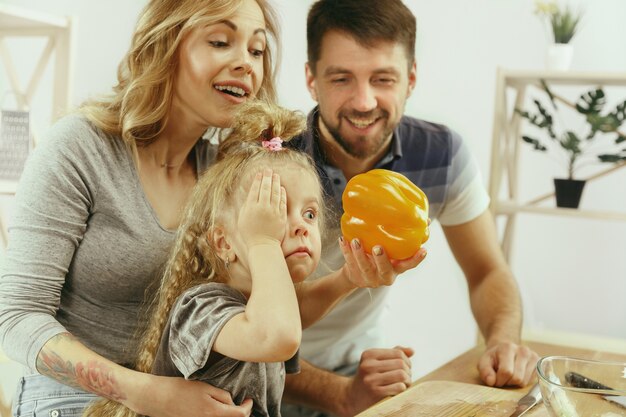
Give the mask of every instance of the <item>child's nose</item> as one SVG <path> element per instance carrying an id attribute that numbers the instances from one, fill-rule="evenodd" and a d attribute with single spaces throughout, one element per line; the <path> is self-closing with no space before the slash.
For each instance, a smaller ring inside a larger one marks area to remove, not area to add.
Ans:
<path id="1" fill-rule="evenodd" d="M 301 237 L 300 236 L 304 237 L 308 236 L 308 229 L 306 224 L 302 221 L 297 221 L 292 225 L 292 229 L 293 235 L 297 236 Z"/>

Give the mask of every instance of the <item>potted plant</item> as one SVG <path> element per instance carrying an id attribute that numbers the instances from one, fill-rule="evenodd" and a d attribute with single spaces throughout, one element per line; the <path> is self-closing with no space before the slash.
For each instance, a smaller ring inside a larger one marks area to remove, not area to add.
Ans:
<path id="1" fill-rule="evenodd" d="M 550 110 L 538 99 L 533 100 L 536 111 L 532 112 L 515 109 L 516 112 L 533 125 L 546 132 L 549 140 L 539 139 L 526 135 L 522 136 L 523 141 L 533 146 L 535 150 L 544 152 L 556 147 L 565 153 L 567 160 L 567 179 L 554 179 L 557 206 L 574 208 L 578 207 L 585 181 L 575 179 L 574 174 L 580 162 L 591 155 L 593 161 L 612 163 L 626 161 L 626 146 L 622 149 L 617 149 L 615 153 L 595 153 L 590 146 L 602 137 L 607 138 L 613 138 L 614 145 L 626 144 L 626 135 L 619 130 L 626 118 L 626 100 L 619 104 L 610 112 L 603 112 L 606 104 L 605 94 L 603 88 L 594 88 L 582 94 L 573 106 L 577 113 L 585 119 L 587 130 L 586 134 L 581 134 L 572 130 L 565 130 L 558 133 L 552 113 L 558 111 L 555 96 L 551 91 L 546 83 L 542 80 L 542 87 L 546 94 L 552 109 Z"/>
<path id="2" fill-rule="evenodd" d="M 551 34 L 552 42 L 548 48 L 546 60 L 546 65 L 548 69 L 559 70 L 568 70 L 571 63 L 573 55 L 573 48 L 570 42 L 578 30 L 582 16 L 582 12 L 573 10 L 568 6 L 560 7 L 555 0 L 547 1 L 535 0 L 535 14 L 547 22 Z"/>

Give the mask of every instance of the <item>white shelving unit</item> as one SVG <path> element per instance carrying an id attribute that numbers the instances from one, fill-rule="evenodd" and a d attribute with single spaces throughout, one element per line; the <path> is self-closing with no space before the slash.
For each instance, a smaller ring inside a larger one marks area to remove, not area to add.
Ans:
<path id="1" fill-rule="evenodd" d="M 68 110 L 71 94 L 72 78 L 73 34 L 71 17 L 59 17 L 31 11 L 13 6 L 0 4 L 0 62 L 8 80 L 8 84 L 15 98 L 17 110 L 27 111 L 32 100 L 37 91 L 42 77 L 46 71 L 50 60 L 54 56 L 52 96 L 52 111 L 53 119 L 57 115 Z M 11 39 L 33 37 L 46 39 L 46 45 L 42 52 L 29 80 L 24 85 L 18 76 L 30 72 L 23 68 L 16 68 L 13 59 L 7 46 Z M 17 184 L 9 181 L 0 181 L 0 195 L 13 195 L 16 190 Z M 0 212 L 0 243 L 4 246 L 7 240 L 5 224 L 3 213 Z"/>
<path id="2" fill-rule="evenodd" d="M 525 213 L 602 219 L 607 220 L 626 221 L 626 212 L 593 211 L 577 209 L 537 206 L 538 203 L 553 197 L 553 193 L 541 195 L 528 201 L 520 201 L 518 179 L 521 175 L 519 163 L 522 116 L 511 110 L 524 107 L 527 90 L 532 87 L 539 87 L 542 80 L 552 87 L 561 85 L 570 86 L 626 86 L 626 73 L 551 72 L 541 71 L 518 71 L 499 69 L 497 76 L 489 190 L 491 201 L 491 209 L 494 216 L 505 216 L 505 227 L 501 244 L 506 257 L 510 260 L 512 242 L 514 233 L 516 217 L 519 213 Z M 585 180 L 591 181 L 626 167 L 626 163 L 619 163 Z M 510 105 L 512 100 L 513 109 Z"/>

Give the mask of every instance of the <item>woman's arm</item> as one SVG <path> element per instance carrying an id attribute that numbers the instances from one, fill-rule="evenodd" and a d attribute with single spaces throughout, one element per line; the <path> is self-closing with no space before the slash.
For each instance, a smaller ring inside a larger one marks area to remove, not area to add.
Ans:
<path id="1" fill-rule="evenodd" d="M 45 344 L 37 358 L 37 371 L 51 377 L 67 385 L 73 386 L 123 404 L 138 414 L 156 417 L 175 417 L 183 415 L 194 416 L 249 416 L 251 409 L 251 402 L 236 407 L 228 393 L 200 381 L 188 381 L 181 378 L 163 377 L 142 373 L 127 369 L 106 359 L 87 348 L 69 333 L 61 333 L 51 339 Z"/>
<path id="2" fill-rule="evenodd" d="M 401 261 L 390 261 L 382 249 L 373 255 L 368 255 L 360 245 L 349 244 L 340 238 L 339 246 L 346 261 L 342 268 L 316 280 L 306 281 L 296 286 L 303 328 L 307 328 L 323 317 L 356 288 L 376 288 L 380 286 L 392 285 L 398 275 L 419 265 L 426 255 L 426 250 L 422 248 L 411 258 Z"/>
<path id="3" fill-rule="evenodd" d="M 98 177 L 103 173 L 93 170 L 93 162 L 100 154 L 92 145 L 102 138 L 93 138 L 95 134 L 86 123 L 74 118 L 60 122 L 29 159 L 15 200 L 14 215 L 9 232 L 9 245 L 0 264 L 0 342 L 6 355 L 28 367 L 65 383 L 122 402 L 137 411 L 155 416 L 206 415 L 205 410 L 218 410 L 212 415 L 225 415 L 219 412 L 230 399 L 228 394 L 208 386 L 193 385 L 181 378 L 165 378 L 148 375 L 126 369 L 90 350 L 69 333 L 56 319 L 62 292 L 77 249 L 84 238 L 91 209 L 98 191 Z M 249 404 L 246 408 L 230 407 L 228 413 L 234 410 L 234 415 L 249 415 Z M 184 411 L 179 409 L 183 397 L 187 398 L 191 408 Z"/>
<path id="4" fill-rule="evenodd" d="M 14 202 L 14 208 L 9 230 L 9 243 L 0 266 L 0 341 L 6 354 L 12 359 L 34 369 L 40 351 L 48 339 L 67 331 L 55 318 L 60 305 L 61 294 L 76 251 L 83 239 L 88 226 L 88 219 L 98 187 L 97 175 L 91 175 L 89 171 L 89 148 L 95 134 L 75 119 L 70 121 L 65 119 L 53 128 L 50 136 L 36 149 L 27 162 Z"/>

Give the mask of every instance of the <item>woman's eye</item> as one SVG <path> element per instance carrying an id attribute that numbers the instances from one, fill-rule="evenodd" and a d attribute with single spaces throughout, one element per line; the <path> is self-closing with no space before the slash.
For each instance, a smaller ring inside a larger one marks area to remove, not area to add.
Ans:
<path id="1" fill-rule="evenodd" d="M 317 217 L 317 213 L 313 209 L 309 209 L 311 210 L 307 210 L 304 214 L 304 217 L 309 220 L 313 220 Z"/>
<path id="2" fill-rule="evenodd" d="M 209 41 L 209 44 L 214 47 L 219 48 L 223 48 L 228 46 L 228 43 L 223 41 Z"/>
<path id="3" fill-rule="evenodd" d="M 265 51 L 264 50 L 256 49 L 251 49 L 250 52 L 254 57 L 261 57 L 263 56 Z"/>

